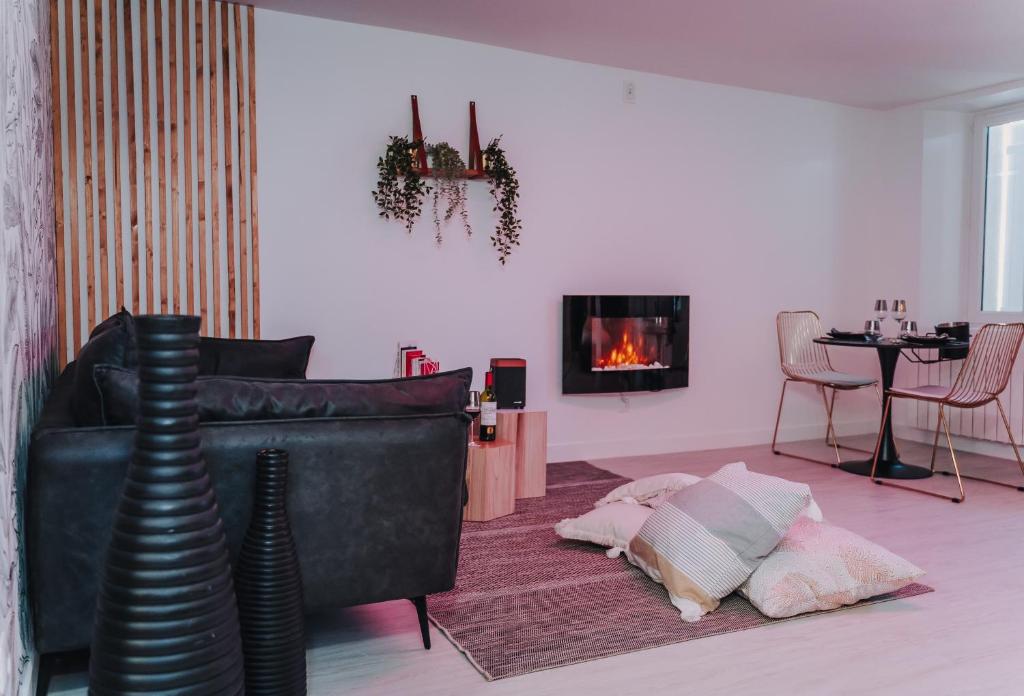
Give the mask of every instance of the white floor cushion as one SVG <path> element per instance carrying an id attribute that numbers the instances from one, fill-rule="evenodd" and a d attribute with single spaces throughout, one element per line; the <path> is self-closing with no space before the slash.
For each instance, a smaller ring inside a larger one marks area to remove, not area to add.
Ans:
<path id="1" fill-rule="evenodd" d="M 771 618 L 783 618 L 807 612 L 833 609 L 871 597 L 896 591 L 920 578 L 925 573 L 920 568 L 882 547 L 843 528 L 801 517 L 792 526 L 777 547 L 757 568 L 738 591 L 760 611 Z"/>
<path id="2" fill-rule="evenodd" d="M 597 508 L 577 518 L 564 519 L 555 525 L 555 532 L 563 538 L 593 543 L 612 549 L 608 556 L 616 558 L 627 545 L 654 510 L 645 506 L 620 502 L 615 502 Z"/>
<path id="3" fill-rule="evenodd" d="M 622 502 L 646 505 L 650 507 L 655 507 L 667 497 L 675 492 L 700 481 L 700 477 L 683 473 L 668 473 L 644 477 L 622 485 L 616 488 L 595 503 L 595 507 L 599 507 L 615 502 Z"/>

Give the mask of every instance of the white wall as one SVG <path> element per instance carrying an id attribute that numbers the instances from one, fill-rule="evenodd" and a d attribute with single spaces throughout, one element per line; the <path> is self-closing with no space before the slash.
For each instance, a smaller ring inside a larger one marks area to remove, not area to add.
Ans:
<path id="1" fill-rule="evenodd" d="M 917 275 L 901 273 L 920 233 L 919 207 L 906 215 L 903 197 L 921 163 L 902 157 L 903 140 L 890 115 L 797 98 L 600 67 L 435 37 L 257 10 L 257 57 L 263 333 L 269 337 L 311 332 L 318 337 L 309 375 L 370 378 L 390 375 L 396 341 L 414 338 L 448 369 L 471 364 L 479 377 L 491 356 L 524 356 L 528 361 L 528 405 L 550 409 L 551 459 L 612 456 L 768 441 L 780 386 L 773 316 L 782 308 L 815 308 L 828 326 L 854 326 L 866 319 L 875 296 L 916 298 Z M 472 240 L 452 225 L 442 248 L 436 248 L 428 213 L 410 238 L 400 226 L 379 219 L 372 198 L 376 161 L 389 135 L 410 133 L 409 94 L 418 94 L 427 140 L 447 140 L 466 154 L 468 100 L 476 99 L 482 140 L 500 134 L 521 180 L 522 245 L 502 269 L 487 240 L 493 223 L 484 182 L 471 183 Z M 675 293 L 691 295 L 691 387 L 681 390 L 628 397 L 560 395 L 560 296 L 578 293 Z M 818 398 L 808 392 L 788 402 L 786 437 L 820 435 L 822 419 Z M 840 416 L 853 430 L 871 430 L 878 415 L 873 396 L 849 396 Z M 852 369 L 878 370 L 873 354 L 835 350 L 833 361 Z M 636 81 L 637 104 L 622 103 L 623 79 Z"/>

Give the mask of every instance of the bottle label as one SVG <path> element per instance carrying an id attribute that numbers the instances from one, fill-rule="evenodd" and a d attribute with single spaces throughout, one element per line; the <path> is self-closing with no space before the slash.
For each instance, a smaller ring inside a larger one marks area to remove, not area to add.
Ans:
<path id="1" fill-rule="evenodd" d="M 496 420 L 497 406 L 496 402 L 482 402 L 480 410 L 481 424 L 483 426 L 496 426 Z"/>

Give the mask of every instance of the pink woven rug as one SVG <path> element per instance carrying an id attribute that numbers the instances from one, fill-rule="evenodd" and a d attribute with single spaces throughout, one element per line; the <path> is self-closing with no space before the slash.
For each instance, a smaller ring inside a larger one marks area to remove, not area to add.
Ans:
<path id="1" fill-rule="evenodd" d="M 610 560 L 598 546 L 559 539 L 552 529 L 555 522 L 591 510 L 594 501 L 628 480 L 580 461 L 549 465 L 547 497 L 517 500 L 517 513 L 485 523 L 464 523 L 456 588 L 429 598 L 430 619 L 489 681 L 600 658 L 762 626 L 779 620 L 766 618 L 744 599 L 734 594 L 722 601 L 721 607 L 694 624 L 684 623 L 669 602 L 664 589 L 622 558 Z M 897 592 L 861 602 L 868 605 L 934 591 L 929 586 L 915 583 Z"/>

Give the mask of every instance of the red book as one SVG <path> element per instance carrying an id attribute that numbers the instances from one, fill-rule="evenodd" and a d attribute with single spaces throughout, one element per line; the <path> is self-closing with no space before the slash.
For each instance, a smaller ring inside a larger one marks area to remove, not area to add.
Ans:
<path id="1" fill-rule="evenodd" d="M 424 355 L 423 350 L 410 350 L 405 353 L 405 363 L 402 377 L 413 376 L 412 366 L 413 368 L 413 360 Z"/>

